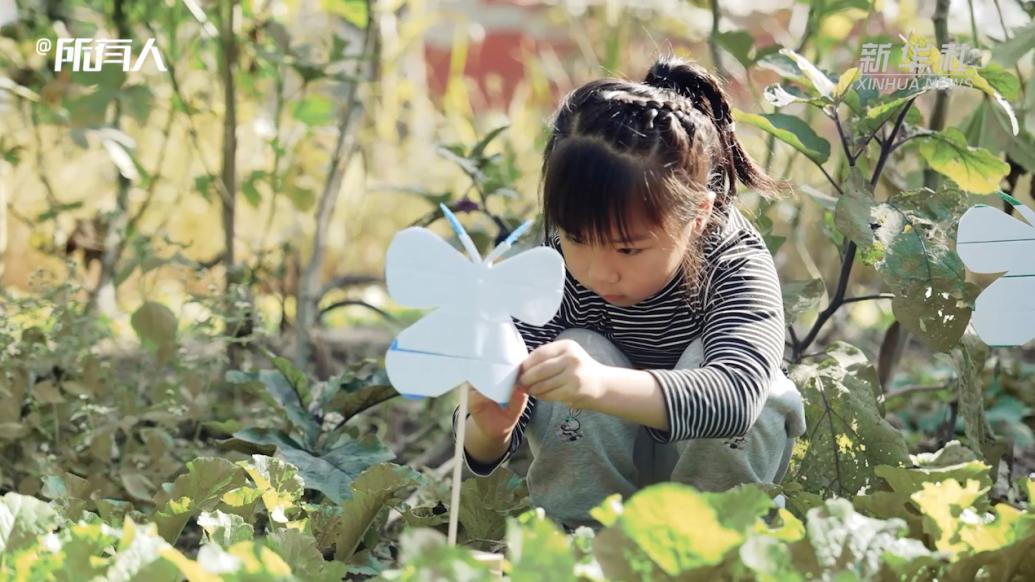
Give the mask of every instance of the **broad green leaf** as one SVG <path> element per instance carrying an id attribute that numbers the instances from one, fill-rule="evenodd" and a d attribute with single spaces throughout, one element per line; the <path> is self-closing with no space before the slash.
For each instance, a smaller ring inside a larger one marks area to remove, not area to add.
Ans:
<path id="1" fill-rule="evenodd" d="M 756 43 L 753 36 L 745 30 L 734 30 L 733 31 L 719 32 L 714 37 L 719 46 L 731 54 L 739 62 L 747 69 L 754 62 L 750 54 Z"/>
<path id="2" fill-rule="evenodd" d="M 303 439 L 302 445 L 310 449 L 315 447 L 321 428 L 314 417 L 303 407 L 298 392 L 289 379 L 280 370 L 262 370 L 258 372 L 246 373 L 238 371 L 231 371 L 226 374 L 226 381 L 234 383 L 245 383 L 253 381 L 261 382 L 276 404 L 281 407 L 292 425 L 301 432 Z"/>
<path id="3" fill-rule="evenodd" d="M 992 63 L 981 68 L 977 71 L 985 81 L 1007 101 L 1013 101 L 1019 96 L 1020 88 L 1020 82 L 1015 75 L 996 63 Z"/>
<path id="4" fill-rule="evenodd" d="M 467 539 L 502 539 L 506 532 L 506 518 L 521 513 L 527 508 L 528 500 L 527 484 L 516 474 L 505 467 L 500 467 L 489 476 L 466 480 L 461 487 L 459 514 L 459 522 Z"/>
<path id="5" fill-rule="evenodd" d="M 387 571 L 382 578 L 402 582 L 420 582 L 428 579 L 431 572 L 437 580 L 463 580 L 467 582 L 491 582 L 499 580 L 499 576 L 494 575 L 487 565 L 477 559 L 470 549 L 461 544 L 450 547 L 445 534 L 430 528 L 413 528 L 401 531 L 399 542 L 400 550 L 399 557 L 400 569 Z"/>
<path id="6" fill-rule="evenodd" d="M 1000 64 L 1004 66 L 1012 66 L 1020 61 L 1031 49 L 1035 48 L 1035 23 L 1029 23 L 1022 27 L 1012 30 L 1009 39 L 996 44 L 992 49 L 992 59 Z"/>
<path id="7" fill-rule="evenodd" d="M 334 561 L 325 561 L 321 552 L 312 536 L 295 529 L 281 529 L 269 535 L 266 539 L 269 548 L 278 554 L 286 563 L 291 565 L 292 573 L 299 578 L 308 582 L 338 582 L 346 578 L 348 566 L 342 562 Z"/>
<path id="8" fill-rule="evenodd" d="M 813 279 L 809 281 L 790 281 L 782 285 L 783 297 L 783 316 L 788 323 L 795 321 L 802 314 L 820 307 L 820 302 L 827 291 L 822 279 Z"/>
<path id="9" fill-rule="evenodd" d="M 965 484 L 968 480 L 975 480 L 985 487 L 991 487 L 988 466 L 974 459 L 949 465 L 937 467 L 895 467 L 884 465 L 876 467 L 875 472 L 885 483 L 886 487 L 869 491 L 854 498 L 853 502 L 858 510 L 870 516 L 884 519 L 897 518 L 903 519 L 909 527 L 910 537 L 921 538 L 924 532 L 919 509 L 912 497 L 914 493 L 922 490 L 925 483 L 936 484 L 950 478 Z M 950 447 L 948 454 L 952 455 Z"/>
<path id="10" fill-rule="evenodd" d="M 788 472 L 788 480 L 800 483 L 806 491 L 821 494 L 853 495 L 863 487 L 872 485 L 877 480 L 873 469 L 880 464 L 901 465 L 908 463 L 908 450 L 902 434 L 884 419 L 876 401 L 876 394 L 878 390 L 876 373 L 860 350 L 838 341 L 829 347 L 818 363 L 797 365 L 791 368 L 791 378 L 801 391 L 805 404 L 807 433 L 793 453 Z"/>
<path id="11" fill-rule="evenodd" d="M 915 574 L 935 561 L 934 556 L 920 541 L 901 537 L 907 528 L 901 519 L 880 520 L 869 518 L 856 513 L 850 503 L 844 499 L 832 499 L 826 501 L 824 506 L 810 510 L 806 518 L 806 527 L 809 543 L 813 549 L 816 561 L 824 572 L 850 571 L 861 580 L 915 579 L 901 576 L 906 573 Z M 898 559 L 889 561 L 889 555 Z"/>
<path id="12" fill-rule="evenodd" d="M 224 494 L 246 484 L 246 476 L 242 469 L 229 461 L 221 458 L 202 457 L 187 463 L 187 473 L 178 477 L 172 484 L 165 484 L 155 497 L 156 512 L 154 518 L 161 536 L 171 543 L 175 541 L 189 519 L 203 511 L 213 511 Z"/>
<path id="13" fill-rule="evenodd" d="M 922 483 L 922 489 L 910 496 L 924 515 L 923 522 L 925 531 L 932 537 L 936 549 L 956 554 L 965 549 L 967 544 L 958 540 L 957 530 L 963 510 L 970 508 L 977 500 L 984 496 L 988 489 L 975 480 L 968 480 L 963 487 L 957 480 L 950 479 L 937 483 Z"/>
<path id="14" fill-rule="evenodd" d="M 252 539 L 254 534 L 254 528 L 239 515 L 227 513 L 218 510 L 214 512 L 201 512 L 197 519 L 197 523 L 205 532 L 206 536 L 210 543 L 214 543 L 224 548 L 229 547 L 238 542 Z"/>
<path id="15" fill-rule="evenodd" d="M 777 83 L 766 86 L 763 92 L 763 96 L 769 103 L 778 108 L 794 103 L 799 102 L 805 103 L 819 107 L 823 107 L 825 103 L 823 99 L 812 97 L 794 86 Z"/>
<path id="16" fill-rule="evenodd" d="M 296 467 L 307 488 L 316 489 L 337 503 L 348 498 L 351 481 L 368 467 L 394 459 L 396 454 L 389 449 L 373 434 L 364 435 L 360 438 L 343 438 L 340 444 L 317 453 L 308 451 L 281 431 L 251 428 L 234 434 L 234 438 L 223 442 L 223 446 L 244 452 L 261 452 L 265 454 L 273 454 Z"/>
<path id="17" fill-rule="evenodd" d="M 61 518 L 47 503 L 38 499 L 13 492 L 9 492 L 0 499 L 0 555 L 30 545 L 35 542 L 36 537 L 49 532 L 61 524 Z"/>
<path id="18" fill-rule="evenodd" d="M 996 438 L 989 429 L 985 411 L 984 396 L 985 388 L 982 377 L 989 351 L 986 345 L 973 333 L 963 335 L 959 345 L 953 348 L 951 354 L 956 374 L 958 413 L 963 422 L 966 444 L 973 450 L 980 452 L 988 466 L 998 468 L 1001 456 L 1013 445 Z"/>
<path id="19" fill-rule="evenodd" d="M 919 142 L 918 151 L 932 169 L 952 179 L 963 189 L 978 194 L 986 194 L 994 192 L 999 189 L 1001 180 L 1009 173 L 1009 165 L 987 150 L 968 146 L 962 132 L 955 128 L 950 127 L 933 135 L 916 138 Z"/>
<path id="20" fill-rule="evenodd" d="M 297 504 L 302 495 L 305 484 L 295 467 L 276 458 L 260 455 L 252 455 L 252 461 L 241 464 L 260 492 L 263 501 L 272 522 L 286 524 L 291 520 L 287 514 L 290 510 L 297 509 Z"/>
<path id="21" fill-rule="evenodd" d="M 722 503 L 723 498 L 732 502 L 731 493 L 708 495 L 680 483 L 659 483 L 638 491 L 626 503 L 617 523 L 598 535 L 597 542 L 601 544 L 600 551 L 611 555 L 625 553 L 621 538 L 631 541 L 639 553 L 666 575 L 676 577 L 691 570 L 720 564 L 728 552 L 738 547 L 744 540 L 745 523 L 758 518 L 757 507 L 751 503 L 737 508 L 735 503 Z M 608 576 L 619 575 L 612 569 L 615 561 L 605 558 L 601 564 Z M 740 516 L 722 515 L 723 511 L 730 511 Z M 769 500 L 766 494 L 756 490 L 757 495 Z M 622 538 L 615 537 L 614 533 L 620 533 Z"/>
<path id="22" fill-rule="evenodd" d="M 507 521 L 506 543 L 508 552 L 506 556 L 512 567 L 510 579 L 516 582 L 538 582 L 543 580 L 576 582 L 575 560 L 569 539 L 553 521 L 535 511 L 529 511 Z"/>
<path id="23" fill-rule="evenodd" d="M 1032 556 L 1035 551 L 1035 516 L 1029 512 L 1021 512 L 1003 502 L 994 507 L 994 519 L 977 522 L 970 520 L 959 522 L 958 537 L 968 548 L 968 555 L 951 565 L 947 579 L 960 580 L 977 580 L 979 571 L 986 573 L 989 580 L 1031 579 L 1035 574 L 1035 561 Z"/>
<path id="24" fill-rule="evenodd" d="M 239 542 L 226 549 L 210 544 L 202 546 L 197 555 L 197 565 L 202 572 L 219 574 L 217 580 L 232 581 L 268 581 L 293 579 L 291 567 L 273 550 L 255 541 L 249 540 Z"/>
<path id="25" fill-rule="evenodd" d="M 955 345 L 969 321 L 970 309 L 975 291 L 974 285 L 966 281 L 964 265 L 952 247 L 959 218 L 966 209 L 966 196 L 947 185 L 937 192 L 926 189 L 893 193 L 886 202 L 876 203 L 867 185 L 853 175 L 845 186 L 845 194 L 838 202 L 835 217 L 839 230 L 859 245 L 860 254 L 866 263 L 873 264 L 895 296 L 892 307 L 897 319 L 909 330 L 917 334 L 934 349 L 944 351 Z"/>
<path id="26" fill-rule="evenodd" d="M 397 506 L 413 488 L 423 483 L 419 473 L 407 467 L 389 463 L 383 463 L 367 469 L 352 482 L 350 497 L 343 505 L 337 528 L 335 558 L 339 560 L 346 560 L 353 554 L 364 535 L 377 516 L 386 505 Z"/>
<path id="27" fill-rule="evenodd" d="M 159 535 L 155 524 L 136 524 L 128 518 L 123 523 L 122 534 L 110 566 L 104 579 L 114 582 L 125 582 L 138 580 L 178 582 L 182 577 L 179 569 L 167 556 L 178 553 L 168 542 Z"/>
<path id="28" fill-rule="evenodd" d="M 275 368 L 281 373 L 288 384 L 293 390 L 298 400 L 304 408 L 309 406 L 311 398 L 309 381 L 305 374 L 293 366 L 289 360 L 279 356 L 273 358 L 272 362 Z"/>
<path id="29" fill-rule="evenodd" d="M 805 76 L 806 76 L 812 85 L 823 97 L 832 98 L 837 86 L 830 78 L 806 58 L 791 49 L 785 48 L 780 50 L 780 53 L 792 59 Z"/>
<path id="30" fill-rule="evenodd" d="M 778 139 L 790 145 L 817 163 L 822 164 L 828 159 L 830 151 L 830 143 L 818 136 L 806 122 L 800 118 L 780 113 L 765 114 L 757 115 L 734 109 L 733 117 L 736 122 L 754 126 L 772 135 Z"/>
<path id="31" fill-rule="evenodd" d="M 170 362 L 176 350 L 178 321 L 174 313 L 162 304 L 147 301 L 131 315 L 131 324 L 142 344 L 156 355 L 160 363 Z"/>

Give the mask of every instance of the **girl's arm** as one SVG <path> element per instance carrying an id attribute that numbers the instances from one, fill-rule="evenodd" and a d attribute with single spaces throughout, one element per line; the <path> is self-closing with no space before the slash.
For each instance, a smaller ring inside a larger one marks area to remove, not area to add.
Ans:
<path id="1" fill-rule="evenodd" d="M 703 331 L 704 364 L 696 369 L 648 370 L 658 383 L 664 401 L 668 430 L 647 427 L 648 432 L 659 444 L 694 438 L 726 438 L 745 435 L 760 414 L 768 394 L 770 384 L 780 366 L 784 352 L 785 330 L 781 290 L 772 257 L 759 237 L 752 237 L 722 258 L 708 282 Z"/>

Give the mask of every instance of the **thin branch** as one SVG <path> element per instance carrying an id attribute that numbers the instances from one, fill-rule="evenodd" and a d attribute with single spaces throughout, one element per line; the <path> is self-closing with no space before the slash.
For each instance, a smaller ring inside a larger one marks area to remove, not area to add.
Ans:
<path id="1" fill-rule="evenodd" d="M 909 386 L 884 394 L 878 396 L 878 403 L 885 403 L 893 399 L 900 398 L 919 393 L 936 392 L 951 388 L 955 384 L 933 384 L 931 385 L 917 385 Z"/>
<path id="2" fill-rule="evenodd" d="M 857 252 L 857 244 L 853 241 L 849 241 L 843 254 L 842 265 L 834 295 L 828 305 L 819 315 L 808 333 L 799 345 L 794 350 L 796 359 L 801 359 L 801 355 L 815 340 L 823 326 L 844 303 L 846 289 Z M 913 97 L 904 104 L 899 112 L 894 125 L 885 143 L 892 144 L 901 127 L 908 110 L 917 97 Z M 891 148 L 885 145 L 876 164 L 870 180 L 870 187 L 875 186 L 891 153 Z"/>
<path id="3" fill-rule="evenodd" d="M 375 311 L 383 317 L 393 322 L 397 323 L 398 321 L 393 315 L 379 308 L 361 300 L 340 300 L 320 309 L 320 316 L 321 318 L 329 312 L 342 307 L 356 305 Z"/>
<path id="4" fill-rule="evenodd" d="M 323 286 L 319 293 L 319 297 L 323 297 L 330 291 L 343 287 L 362 285 L 369 284 L 384 283 L 384 278 L 368 275 L 354 275 L 350 274 L 340 276 L 333 279 Z"/>
<path id="5" fill-rule="evenodd" d="M 897 295 L 890 293 L 880 293 L 877 294 L 862 296 L 847 298 L 842 301 L 842 304 L 846 304 L 856 302 L 878 299 L 894 299 Z"/>
<path id="6" fill-rule="evenodd" d="M 836 104 L 833 108 L 833 113 L 832 117 L 834 121 L 838 133 L 846 156 L 848 158 L 849 166 L 854 166 L 857 156 L 853 155 L 846 136 L 837 111 Z"/>

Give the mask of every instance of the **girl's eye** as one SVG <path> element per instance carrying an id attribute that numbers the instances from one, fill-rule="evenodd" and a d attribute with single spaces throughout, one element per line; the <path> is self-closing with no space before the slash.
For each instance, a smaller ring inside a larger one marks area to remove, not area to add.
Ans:
<path id="1" fill-rule="evenodd" d="M 634 256 L 640 253 L 643 249 L 629 248 L 619 248 L 618 251 L 621 254 L 629 256 Z"/>
<path id="2" fill-rule="evenodd" d="M 568 240 L 574 244 L 582 244 L 583 240 L 571 234 L 567 234 L 565 235 Z"/>

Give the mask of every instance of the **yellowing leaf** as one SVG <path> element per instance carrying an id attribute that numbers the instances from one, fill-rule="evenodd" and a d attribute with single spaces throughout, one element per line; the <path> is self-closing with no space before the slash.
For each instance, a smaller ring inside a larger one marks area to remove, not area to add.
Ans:
<path id="1" fill-rule="evenodd" d="M 957 128 L 948 128 L 940 132 L 930 136 L 920 138 L 919 152 L 932 169 L 952 179 L 963 189 L 978 194 L 989 194 L 998 190 L 1002 179 L 1009 173 L 1009 165 L 987 150 L 968 146 L 964 135 Z"/>

